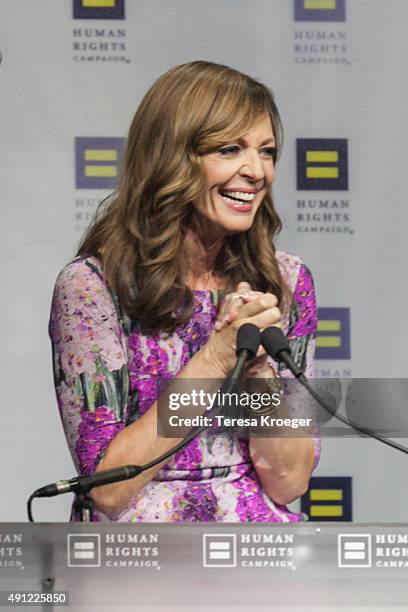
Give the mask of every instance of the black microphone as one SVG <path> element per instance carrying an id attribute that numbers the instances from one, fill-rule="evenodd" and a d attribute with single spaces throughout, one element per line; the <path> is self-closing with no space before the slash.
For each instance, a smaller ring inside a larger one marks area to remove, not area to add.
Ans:
<path id="1" fill-rule="evenodd" d="M 244 349 L 248 354 L 248 359 L 251 359 L 255 357 L 261 342 L 261 334 L 259 328 L 255 325 L 251 323 L 246 323 L 239 327 L 237 334 L 236 347 L 236 353 L 238 357 Z"/>
<path id="2" fill-rule="evenodd" d="M 298 379 L 304 377 L 302 370 L 296 365 L 291 356 L 291 352 L 288 340 L 283 333 L 281 329 L 275 326 L 271 326 L 264 329 L 261 334 L 261 341 L 263 346 L 267 352 L 274 360 L 278 362 L 280 361 L 284 363 L 294 375 Z"/>
<path id="3" fill-rule="evenodd" d="M 223 383 L 220 389 L 220 394 L 225 395 L 231 394 L 237 391 L 240 383 L 243 369 L 247 362 L 255 357 L 261 342 L 261 334 L 259 328 L 255 325 L 251 323 L 245 323 L 237 330 L 236 349 L 237 361 L 231 374 Z M 231 403 L 229 406 L 222 406 L 222 413 L 224 417 L 230 417 L 237 416 L 240 411 L 240 407 Z M 209 414 L 210 415 L 219 413 L 221 407 L 216 405 Z M 222 433 L 229 430 L 229 427 L 224 427 L 220 425 L 218 428 L 218 433 Z"/>
<path id="4" fill-rule="evenodd" d="M 232 373 L 226 382 L 231 381 L 236 382 L 240 376 L 243 368 L 246 362 L 252 359 L 256 356 L 259 347 L 261 343 L 261 334 L 259 328 L 255 325 L 251 323 L 246 323 L 238 328 L 236 343 L 236 354 L 238 358 Z"/>
<path id="5" fill-rule="evenodd" d="M 138 466 L 127 465 L 95 473 L 91 475 L 77 476 L 67 480 L 61 480 L 55 483 L 47 485 L 36 490 L 33 495 L 36 497 L 51 497 L 69 492 L 80 493 L 86 493 L 96 486 L 101 486 L 132 478 L 139 474 L 140 470 Z"/>

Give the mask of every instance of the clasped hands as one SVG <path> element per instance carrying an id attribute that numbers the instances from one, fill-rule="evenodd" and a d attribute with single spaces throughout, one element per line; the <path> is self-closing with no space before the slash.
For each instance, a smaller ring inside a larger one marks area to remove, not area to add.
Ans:
<path id="1" fill-rule="evenodd" d="M 253 323 L 261 330 L 271 325 L 280 325 L 281 314 L 275 294 L 252 291 L 248 282 L 240 282 L 237 286 L 236 291 L 225 296 L 220 309 L 214 328 L 206 347 L 223 376 L 228 376 L 235 364 L 236 358 L 236 335 L 240 326 L 245 323 Z M 267 354 L 261 345 L 258 350 L 256 358 L 246 365 L 245 376 L 250 377 L 270 378 L 277 375 L 267 361 Z"/>

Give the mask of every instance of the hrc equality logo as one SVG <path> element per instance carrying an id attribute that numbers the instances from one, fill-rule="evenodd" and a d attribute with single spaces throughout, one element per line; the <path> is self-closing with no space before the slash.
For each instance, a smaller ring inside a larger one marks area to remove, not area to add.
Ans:
<path id="1" fill-rule="evenodd" d="M 125 0 L 73 0 L 73 19 L 125 19 L 125 5 L 124 7 Z"/>
<path id="2" fill-rule="evenodd" d="M 116 187 L 125 143 L 125 138 L 106 137 L 76 137 L 75 143 L 76 189 L 113 189 Z"/>
<path id="3" fill-rule="evenodd" d="M 301 511 L 309 516 L 309 521 L 352 521 L 352 477 L 336 477 L 313 477 L 310 479 L 309 490 L 301 497 Z"/>
<path id="4" fill-rule="evenodd" d="M 345 0 L 294 0 L 295 16 L 295 21 L 336 21 L 338 22 L 345 21 L 346 17 Z"/>
<path id="5" fill-rule="evenodd" d="M 348 190 L 348 144 L 347 139 L 297 139 L 297 190 Z"/>
<path id="6" fill-rule="evenodd" d="M 351 354 L 350 327 L 350 308 L 345 308 L 328 307 L 324 308 L 318 308 L 318 319 L 316 345 L 316 359 L 350 359 Z"/>

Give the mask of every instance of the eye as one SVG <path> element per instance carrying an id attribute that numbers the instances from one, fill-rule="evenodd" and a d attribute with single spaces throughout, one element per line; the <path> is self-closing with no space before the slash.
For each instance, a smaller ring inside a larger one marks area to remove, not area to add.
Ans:
<path id="1" fill-rule="evenodd" d="M 269 148 L 262 149 L 262 153 L 266 154 L 268 157 L 272 158 L 272 159 L 275 164 L 277 157 L 277 148 L 273 147 L 267 147 Z"/>
<path id="2" fill-rule="evenodd" d="M 240 151 L 240 147 L 237 145 L 228 145 L 230 146 L 223 147 L 219 149 L 219 153 L 222 155 L 232 155 L 239 152 Z"/>

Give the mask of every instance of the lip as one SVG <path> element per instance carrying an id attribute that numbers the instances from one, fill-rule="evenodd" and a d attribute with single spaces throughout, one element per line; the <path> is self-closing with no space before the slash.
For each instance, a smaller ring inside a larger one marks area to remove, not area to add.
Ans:
<path id="1" fill-rule="evenodd" d="M 230 192 L 240 192 L 252 194 L 257 193 L 257 190 L 253 189 L 244 188 L 240 188 L 234 187 L 235 188 L 231 188 L 223 189 L 223 191 Z"/>
<path id="2" fill-rule="evenodd" d="M 228 207 L 230 209 L 236 211 L 234 212 L 245 213 L 250 212 L 252 209 L 252 201 L 251 203 L 243 204 L 235 204 L 228 202 L 222 197 L 221 193 L 218 193 L 218 194 L 224 205 Z"/>

